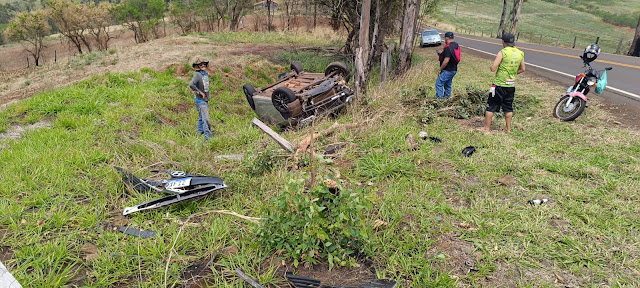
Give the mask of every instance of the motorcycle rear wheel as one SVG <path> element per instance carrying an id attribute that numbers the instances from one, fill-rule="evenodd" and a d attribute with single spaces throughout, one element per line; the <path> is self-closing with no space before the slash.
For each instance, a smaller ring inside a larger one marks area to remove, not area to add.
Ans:
<path id="1" fill-rule="evenodd" d="M 554 117 L 564 121 L 570 121 L 574 120 L 582 114 L 586 106 L 586 101 L 579 97 L 571 97 L 566 95 L 561 98 L 555 106 L 554 111 Z M 570 104 L 567 107 L 567 102 Z"/>

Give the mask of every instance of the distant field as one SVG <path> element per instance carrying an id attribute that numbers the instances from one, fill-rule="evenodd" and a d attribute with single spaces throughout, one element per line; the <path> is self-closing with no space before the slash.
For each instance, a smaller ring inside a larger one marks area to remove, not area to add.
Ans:
<path id="1" fill-rule="evenodd" d="M 621 38 L 623 39 L 622 51 L 627 50 L 633 37 L 633 29 L 617 27 L 603 22 L 599 17 L 586 13 L 570 9 L 561 0 L 556 4 L 540 0 L 529 0 L 523 4 L 521 19 L 518 25 L 518 31 L 520 35 L 519 41 L 523 41 L 550 45 L 559 42 L 560 46 L 571 47 L 576 36 L 576 47 L 585 46 L 595 41 L 598 36 L 600 37 L 599 43 L 605 52 L 614 53 Z M 478 34 L 496 34 L 498 27 L 502 10 L 502 2 L 487 0 L 460 0 L 456 12 L 456 2 L 443 2 L 437 17 L 439 21 L 450 23 L 459 29 L 463 29 Z M 618 5 L 628 5 L 628 7 L 640 7 L 640 1 L 622 0 L 606 2 Z M 617 7 L 598 5 L 601 9 Z M 591 2 L 599 2 L 599 0 L 594 0 Z M 542 34 L 542 41 L 539 39 Z"/>

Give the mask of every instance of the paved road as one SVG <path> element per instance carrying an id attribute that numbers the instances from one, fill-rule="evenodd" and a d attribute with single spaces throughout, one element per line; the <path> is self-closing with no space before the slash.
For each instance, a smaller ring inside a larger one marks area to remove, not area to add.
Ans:
<path id="1" fill-rule="evenodd" d="M 516 46 L 525 52 L 525 59 L 528 71 L 534 70 L 535 73 L 567 86 L 572 85 L 575 79 L 575 75 L 584 71 L 579 55 L 582 55 L 582 50 L 562 48 L 516 42 Z M 640 57 L 634 57 L 601 53 L 597 60 L 591 63 L 592 67 L 598 70 L 613 66 L 613 70 L 608 71 L 608 85 L 601 97 L 622 105 L 640 106 Z M 493 59 L 502 46 L 502 40 L 456 33 L 455 41 L 465 48 L 476 54 L 483 54 L 488 58 Z M 598 97 L 593 93 L 587 97 Z"/>

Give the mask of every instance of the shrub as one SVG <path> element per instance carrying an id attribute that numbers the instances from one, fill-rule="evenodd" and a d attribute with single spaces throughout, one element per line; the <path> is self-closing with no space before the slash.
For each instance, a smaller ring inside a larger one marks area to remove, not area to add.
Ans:
<path id="1" fill-rule="evenodd" d="M 293 259 L 293 264 L 297 267 L 300 261 L 312 264 L 327 260 L 331 270 L 335 265 L 342 266 L 355 266 L 355 257 L 368 254 L 369 234 L 365 219 L 365 211 L 371 208 L 370 200 L 361 192 L 343 188 L 334 178 L 326 177 L 324 181 L 317 184 L 309 191 L 303 191 L 303 179 L 291 180 L 282 194 L 272 202 L 273 207 L 267 210 L 266 219 L 259 233 L 263 243 L 272 249 L 276 250 Z"/>

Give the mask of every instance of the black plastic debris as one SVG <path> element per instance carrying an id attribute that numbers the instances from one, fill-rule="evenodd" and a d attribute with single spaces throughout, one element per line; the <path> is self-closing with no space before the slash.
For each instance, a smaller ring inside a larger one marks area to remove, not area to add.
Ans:
<path id="1" fill-rule="evenodd" d="M 433 142 L 438 143 L 442 143 L 442 140 L 440 138 L 432 136 L 431 136 L 427 138 Z"/>
<path id="2" fill-rule="evenodd" d="M 356 286 L 340 286 L 326 285 L 322 284 L 319 280 L 313 278 L 302 276 L 295 275 L 291 272 L 287 272 L 285 276 L 287 280 L 293 287 L 298 288 L 393 288 L 397 285 L 396 281 L 381 279 L 375 279 L 363 282 Z"/>
<path id="3" fill-rule="evenodd" d="M 247 275 L 242 269 L 238 268 L 236 268 L 235 271 L 238 276 L 245 281 L 255 288 L 266 288 L 260 284 L 252 278 Z"/>
<path id="4" fill-rule="evenodd" d="M 113 167 L 120 172 L 123 182 L 132 189 L 141 193 L 154 192 L 160 192 L 171 195 L 142 203 L 132 207 L 126 207 L 123 212 L 124 216 L 139 211 L 157 208 L 205 195 L 211 192 L 227 187 L 221 178 L 217 177 L 189 174 L 182 171 L 151 171 L 154 172 L 166 172 L 171 178 L 164 180 L 157 180 L 143 179 L 139 178 L 119 167 Z"/>
<path id="5" fill-rule="evenodd" d="M 475 151 L 477 149 L 473 146 L 467 146 L 462 150 L 462 154 L 466 157 L 470 157 Z"/>
<path id="6" fill-rule="evenodd" d="M 146 230 L 141 230 L 134 228 L 126 226 L 121 226 L 119 229 L 120 232 L 137 237 L 148 238 L 155 236 L 157 232 L 156 231 Z"/>

